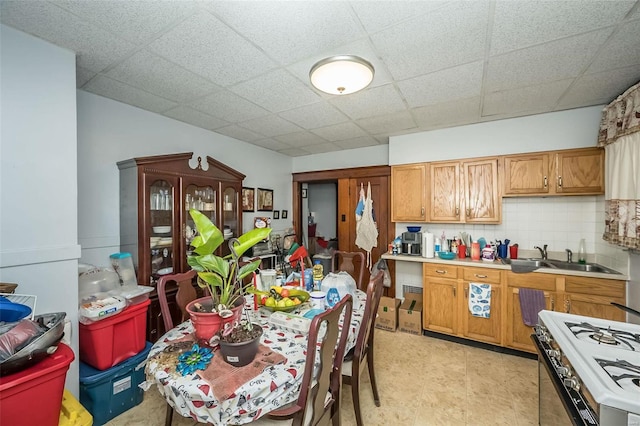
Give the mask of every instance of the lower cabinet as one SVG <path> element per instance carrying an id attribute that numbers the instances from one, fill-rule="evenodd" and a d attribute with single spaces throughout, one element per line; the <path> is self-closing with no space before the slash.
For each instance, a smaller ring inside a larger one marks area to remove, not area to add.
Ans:
<path id="1" fill-rule="evenodd" d="M 625 288 L 625 282 L 623 281 L 573 276 L 566 276 L 564 279 L 564 302 L 561 308 L 564 312 L 585 316 L 601 318 L 609 320 L 621 321 L 625 321 L 625 313 L 620 309 L 612 305 L 611 302 L 615 302 L 626 305 Z"/>
<path id="2" fill-rule="evenodd" d="M 494 344 L 501 344 L 502 340 L 501 313 L 502 308 L 501 271 L 484 268 L 476 268 L 460 267 L 438 264 L 425 264 L 423 265 L 424 285 L 424 303 L 423 318 L 424 328 L 431 331 L 448 334 Z M 491 284 L 490 317 L 486 318 L 473 316 L 469 309 L 469 290 L 471 282 Z"/>
<path id="3" fill-rule="evenodd" d="M 502 341 L 502 321 L 501 317 L 502 305 L 501 270 L 484 268 L 474 268 L 466 267 L 461 269 L 463 270 L 463 292 L 464 296 L 463 305 L 461 309 L 463 313 L 462 318 L 462 329 L 460 330 L 463 336 L 471 339 L 500 345 Z M 489 318 L 478 317 L 471 314 L 469 307 L 470 287 L 471 283 L 483 284 L 487 284 L 491 285 L 490 298 L 490 314 Z"/>
<path id="4" fill-rule="evenodd" d="M 525 324 L 522 317 L 522 308 L 520 304 L 520 290 L 524 288 L 537 289 L 544 293 L 545 309 L 586 316 L 618 321 L 625 321 L 625 312 L 610 303 L 615 302 L 626 305 L 625 290 L 627 281 L 566 275 L 539 273 L 517 274 L 507 270 L 470 266 L 459 266 L 435 263 L 423 263 L 423 327 L 427 330 L 483 342 L 527 352 L 535 353 L 535 349 L 531 336 L 534 332 L 533 327 Z M 491 284 L 490 317 L 486 318 L 473 316 L 469 309 L 469 292 L 471 283 Z"/>
<path id="5" fill-rule="evenodd" d="M 534 332 L 533 327 L 525 324 L 522 317 L 522 311 L 520 301 L 520 289 L 525 288 L 529 288 L 544 291 L 546 310 L 554 310 L 557 305 L 556 282 L 556 275 L 551 275 L 537 274 L 534 276 L 529 276 L 532 274 L 516 274 L 509 271 L 506 272 L 507 290 L 507 304 L 505 346 L 519 350 L 534 353 L 535 349 L 531 336 Z"/>

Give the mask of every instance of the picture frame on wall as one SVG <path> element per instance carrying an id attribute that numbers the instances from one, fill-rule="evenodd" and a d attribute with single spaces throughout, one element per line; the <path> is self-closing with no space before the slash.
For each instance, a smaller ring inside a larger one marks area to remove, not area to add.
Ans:
<path id="1" fill-rule="evenodd" d="M 279 216 L 279 212 L 278 210 L 274 210 L 273 213 L 273 219 L 276 220 L 280 218 Z"/>
<path id="2" fill-rule="evenodd" d="M 273 211 L 273 190 L 261 188 L 257 188 L 257 211 Z"/>
<path id="3" fill-rule="evenodd" d="M 281 218 L 283 219 L 287 219 L 288 215 L 288 211 L 286 210 L 282 210 L 282 213 Z"/>
<path id="4" fill-rule="evenodd" d="M 243 187 L 242 190 L 242 212 L 251 212 L 255 211 L 255 188 Z"/>

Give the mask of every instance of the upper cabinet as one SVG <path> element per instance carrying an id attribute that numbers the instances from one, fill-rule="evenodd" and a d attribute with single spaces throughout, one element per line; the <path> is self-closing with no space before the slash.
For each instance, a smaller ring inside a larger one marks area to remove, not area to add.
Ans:
<path id="1" fill-rule="evenodd" d="M 488 158 L 483 160 L 463 162 L 464 183 L 465 207 L 464 211 L 465 215 L 464 220 L 468 223 L 500 223 L 501 217 L 502 206 L 498 174 L 498 158 Z"/>
<path id="2" fill-rule="evenodd" d="M 456 223 L 460 222 L 471 223 L 500 223 L 501 217 L 501 200 L 498 181 L 498 158 L 488 158 L 475 161 L 434 162 L 429 164 L 430 187 L 430 205 L 428 222 Z"/>
<path id="3" fill-rule="evenodd" d="M 452 162 L 435 162 L 429 164 L 429 190 L 430 204 L 428 222 L 445 222 L 450 223 L 461 222 L 463 218 L 461 215 L 461 185 L 460 162 L 456 161 Z"/>
<path id="4" fill-rule="evenodd" d="M 206 165 L 199 156 L 194 168 L 189 165 L 193 152 L 131 159 L 117 163 L 120 170 L 120 205 L 121 251 L 131 252 L 137 271 L 138 283 L 145 285 L 155 285 L 162 274 L 184 272 L 189 269 L 186 259 L 190 244 L 195 235 L 195 226 L 189 214 L 191 207 L 199 210 L 210 218 L 224 233 L 225 239 L 242 234 L 242 214 L 239 204 L 244 175 L 209 157 L 206 158 Z M 230 251 L 224 243 L 219 249 L 219 255 L 226 255 Z"/>
<path id="5" fill-rule="evenodd" d="M 427 201 L 426 194 L 426 163 L 392 166 L 391 171 L 391 220 L 394 222 L 424 222 L 426 219 Z"/>
<path id="6" fill-rule="evenodd" d="M 569 150 L 513 155 L 504 157 L 504 188 L 503 195 L 507 197 L 543 195 L 596 195 L 604 193 L 604 150 L 599 148 L 584 148 Z"/>

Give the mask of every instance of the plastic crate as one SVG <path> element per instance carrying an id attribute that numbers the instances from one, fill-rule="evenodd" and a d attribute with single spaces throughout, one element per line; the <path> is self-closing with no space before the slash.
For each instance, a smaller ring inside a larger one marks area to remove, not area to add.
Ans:
<path id="1" fill-rule="evenodd" d="M 69 391 L 65 389 L 63 394 L 62 405 L 60 412 L 58 426 L 91 426 L 93 423 L 93 418 L 89 412 L 81 405 Z"/>
<path id="2" fill-rule="evenodd" d="M 57 426 L 61 409 L 65 381 L 68 368 L 74 358 L 73 350 L 61 342 L 54 353 L 38 363 L 24 370 L 0 378 L 0 424 L 16 426 Z"/>
<path id="3" fill-rule="evenodd" d="M 100 370 L 105 370 L 141 352 L 145 346 L 146 322 L 149 299 L 141 303 L 129 306 L 120 313 L 111 317 L 89 324 L 79 324 L 79 345 L 80 361 Z"/>
<path id="4" fill-rule="evenodd" d="M 107 370 L 100 371 L 81 361 L 79 366 L 80 384 L 80 402 L 93 416 L 94 425 L 100 426 L 119 415 L 141 403 L 143 399 L 143 390 L 137 386 L 145 380 L 144 366 L 142 363 L 146 358 L 152 346 L 151 342 L 147 342 L 142 352 Z"/>

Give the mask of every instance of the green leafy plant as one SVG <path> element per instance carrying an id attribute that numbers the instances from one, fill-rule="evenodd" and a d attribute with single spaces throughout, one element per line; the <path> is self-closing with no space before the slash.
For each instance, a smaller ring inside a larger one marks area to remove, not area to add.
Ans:
<path id="1" fill-rule="evenodd" d="M 241 266 L 239 261 L 244 253 L 256 244 L 269 237 L 272 228 L 256 228 L 236 238 L 231 237 L 228 241 L 230 254 L 222 258 L 215 254 L 219 247 L 225 242 L 224 235 L 220 230 L 206 215 L 195 209 L 191 209 L 189 213 L 194 221 L 197 232 L 196 237 L 192 240 L 193 254 L 187 256 L 187 261 L 190 267 L 197 271 L 199 287 L 208 289 L 212 299 L 212 312 L 219 312 L 222 316 L 231 315 L 230 309 L 244 296 L 246 290 L 251 284 L 243 285 L 243 279 L 251 274 L 259 267 L 261 260 L 255 260 Z"/>

